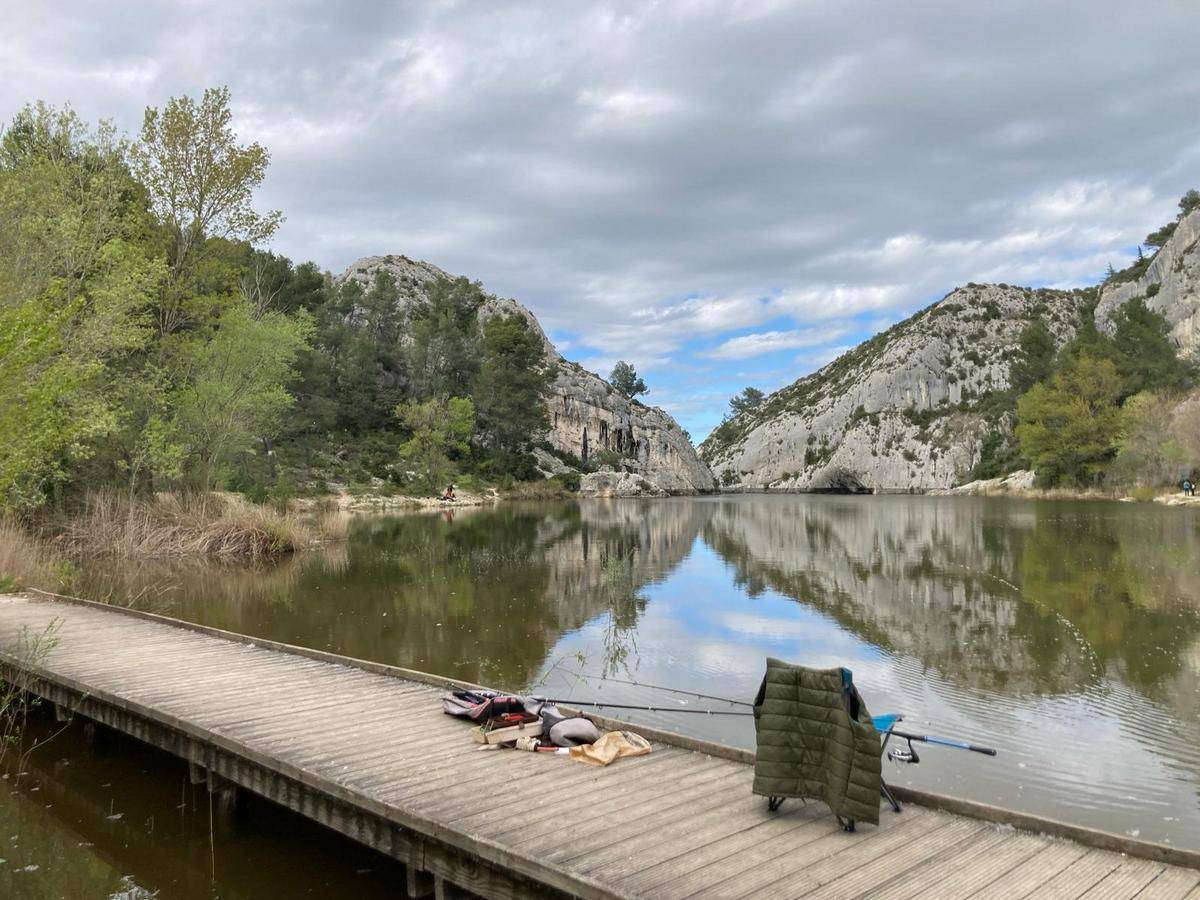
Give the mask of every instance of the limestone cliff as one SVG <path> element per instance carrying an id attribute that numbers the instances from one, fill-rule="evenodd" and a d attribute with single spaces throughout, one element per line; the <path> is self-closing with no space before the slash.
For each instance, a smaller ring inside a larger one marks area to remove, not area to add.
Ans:
<path id="1" fill-rule="evenodd" d="M 487 295 L 477 314 L 481 323 L 496 315 L 520 314 L 541 338 L 546 350 L 547 360 L 555 364 L 557 372 L 546 400 L 551 424 L 545 439 L 559 453 L 587 466 L 632 473 L 641 479 L 623 479 L 627 485 L 649 484 L 648 492 L 687 493 L 710 491 L 716 486 L 711 472 L 697 454 L 686 434 L 666 412 L 623 397 L 605 380 L 560 356 L 532 313 L 516 301 Z M 352 264 L 338 280 L 355 280 L 367 287 L 379 269 L 391 274 L 400 290 L 400 303 L 406 312 L 426 301 L 428 284 L 448 274 L 434 265 L 398 255 L 364 257 Z"/>
<path id="2" fill-rule="evenodd" d="M 1179 221 L 1171 237 L 1146 265 L 1133 267 L 1102 286 L 1096 312 L 1097 326 L 1111 332 L 1114 313 L 1128 300 L 1138 297 L 1145 298 L 1147 307 L 1161 314 L 1171 327 L 1171 337 L 1182 352 L 1194 353 L 1200 344 L 1200 210 L 1196 210 Z"/>
<path id="3" fill-rule="evenodd" d="M 1040 290 L 1004 285 L 970 285 L 957 289 L 938 302 L 849 351 L 825 367 L 767 397 L 760 406 L 723 424 L 699 446 L 701 455 L 726 488 L 802 490 L 923 490 L 959 484 L 978 460 L 983 436 L 999 425 L 988 401 L 1008 387 L 1010 368 L 1021 330 L 1033 319 L 1042 319 L 1060 345 L 1074 334 L 1086 309 L 1094 302 L 1094 292 Z"/>

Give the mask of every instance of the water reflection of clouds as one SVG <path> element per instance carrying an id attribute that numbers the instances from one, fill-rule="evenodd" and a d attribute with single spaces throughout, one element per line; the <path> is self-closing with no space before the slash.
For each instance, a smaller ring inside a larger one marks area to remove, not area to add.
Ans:
<path id="1" fill-rule="evenodd" d="M 1194 786 L 1200 769 L 1195 658 L 1200 641 L 1200 584 L 1190 571 L 1200 547 L 1197 517 L 1175 510 L 1130 506 L 915 497 L 836 498 L 792 495 L 516 506 L 476 511 L 447 528 L 439 517 L 362 519 L 336 561 L 308 555 L 264 572 L 203 570 L 203 577 L 174 578 L 172 613 L 239 631 L 514 688 L 536 683 L 549 668 L 558 672 L 543 684 L 550 696 L 597 696 L 616 702 L 701 706 L 701 700 L 594 680 L 581 684 L 567 671 L 598 672 L 748 701 L 757 690 L 767 655 L 821 668 L 850 667 L 872 713 L 900 711 L 919 729 L 996 744 L 1003 752 L 997 760 L 930 748 L 928 765 L 896 771 L 892 777 L 970 797 L 1120 830 L 1169 804 L 1176 838 L 1200 845 Z M 635 720 L 752 748 L 750 718 L 638 713 Z M 136 585 L 122 572 L 98 586 L 128 596 Z M 1104 665 L 1105 678 L 1097 677 L 1092 652 Z"/>
<path id="2" fill-rule="evenodd" d="M 1047 533 L 1047 520 L 1027 514 L 1010 517 L 1007 525 L 1039 526 L 1036 543 L 1021 530 L 1005 530 L 991 563 L 1006 581 L 1024 578 L 1027 595 L 1040 587 L 1039 604 L 1016 592 L 993 592 L 994 580 L 958 563 L 977 550 L 974 518 L 956 519 L 969 506 L 919 500 L 877 508 L 861 504 L 845 514 L 846 501 L 749 499 L 728 506 L 674 569 L 639 590 L 648 601 L 637 623 L 629 678 L 747 700 L 755 693 L 768 655 L 819 668 L 849 667 L 872 712 L 902 711 L 915 730 L 967 738 L 1002 749 L 998 759 L 929 747 L 922 767 L 889 768 L 889 779 L 1110 828 L 1191 843 L 1200 826 L 1193 814 L 1199 737 L 1194 727 L 1166 732 L 1164 711 L 1131 686 L 1116 682 L 1100 687 L 1077 673 L 1074 618 L 1103 615 L 1107 607 L 1073 607 L 1068 588 L 1051 569 L 1074 534 Z M 634 720 L 752 748 L 752 720 L 643 712 L 630 714 Z M 699 706 L 704 703 L 600 681 L 587 686 L 612 702 Z M 603 615 L 555 647 L 556 656 L 582 649 L 593 660 L 604 632 Z M 894 543 L 880 568 L 873 561 L 879 537 L 898 533 L 884 513 L 903 509 L 906 541 Z M 770 508 L 799 507 L 815 528 L 807 535 L 792 515 L 777 529 Z M 1042 617 L 1040 604 L 1051 604 L 1052 616 Z"/>

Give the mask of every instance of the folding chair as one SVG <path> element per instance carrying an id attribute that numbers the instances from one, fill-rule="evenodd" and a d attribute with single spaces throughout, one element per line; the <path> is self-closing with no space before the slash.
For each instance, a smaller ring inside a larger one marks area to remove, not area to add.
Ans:
<path id="1" fill-rule="evenodd" d="M 872 723 L 875 728 L 883 737 L 881 744 L 881 756 L 898 762 L 919 763 L 919 758 L 910 742 L 907 750 L 899 748 L 894 748 L 889 755 L 887 745 L 893 734 L 894 725 L 904 718 L 901 714 L 892 713 L 872 717 Z M 901 812 L 902 807 L 891 791 L 885 780 L 881 779 L 881 794 L 889 803 L 893 811 L 897 813 Z"/>

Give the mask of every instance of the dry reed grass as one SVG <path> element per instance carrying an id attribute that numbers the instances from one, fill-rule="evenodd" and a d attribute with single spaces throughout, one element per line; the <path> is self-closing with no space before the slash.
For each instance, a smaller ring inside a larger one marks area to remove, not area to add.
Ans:
<path id="1" fill-rule="evenodd" d="M 130 499 L 116 492 L 89 492 L 78 509 L 55 523 L 55 544 L 71 557 L 103 557 L 126 559 L 202 557 L 268 560 L 317 544 L 318 538 L 312 527 L 293 514 L 249 503 L 234 495 L 194 494 L 188 495 L 162 494 L 146 499 Z"/>
<path id="2" fill-rule="evenodd" d="M 46 544 L 15 520 L 0 517 L 0 593 L 35 587 L 53 591 L 60 587 L 64 569 L 63 564 Z"/>

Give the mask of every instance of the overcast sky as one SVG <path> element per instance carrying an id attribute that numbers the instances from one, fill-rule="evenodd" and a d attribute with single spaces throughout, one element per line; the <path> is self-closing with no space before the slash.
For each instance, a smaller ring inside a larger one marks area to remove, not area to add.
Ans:
<path id="1" fill-rule="evenodd" d="M 423 258 L 530 306 L 567 355 L 604 374 L 619 357 L 635 363 L 652 387 L 647 401 L 666 407 L 699 439 L 719 420 L 729 396 L 748 383 L 772 390 L 816 368 L 849 346 L 970 280 L 1062 286 L 1095 283 L 1110 262 L 1123 266 L 1144 234 L 1173 216 L 1179 195 L 1200 183 L 1200 3 L 1191 0 L 967 3 L 887 2 L 563 2 L 30 4 L 0 0 L 0 114 L 6 122 L 25 102 L 42 99 L 136 132 L 144 106 L 220 84 L 232 89 L 237 132 L 268 147 L 273 161 L 260 203 L 287 215 L 272 249 L 337 272 L 362 255 L 394 253 Z"/>

